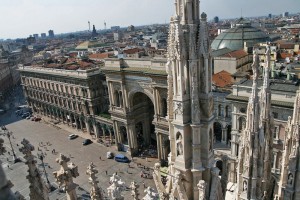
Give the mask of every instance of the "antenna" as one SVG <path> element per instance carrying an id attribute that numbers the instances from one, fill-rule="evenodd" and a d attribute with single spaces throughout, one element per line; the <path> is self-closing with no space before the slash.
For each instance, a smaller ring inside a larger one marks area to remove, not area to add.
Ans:
<path id="1" fill-rule="evenodd" d="M 88 21 L 89 33 L 90 31 L 90 21 Z"/>
<path id="2" fill-rule="evenodd" d="M 104 28 L 106 31 L 106 22 L 104 20 Z"/>

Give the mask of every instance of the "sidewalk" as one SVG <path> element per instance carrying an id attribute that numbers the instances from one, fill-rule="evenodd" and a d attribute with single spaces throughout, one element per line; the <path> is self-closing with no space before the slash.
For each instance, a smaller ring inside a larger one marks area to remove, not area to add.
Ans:
<path id="1" fill-rule="evenodd" d="M 70 134 L 76 134 L 80 137 L 86 139 L 91 139 L 93 142 L 94 143 L 106 148 L 110 151 L 112 152 L 119 153 L 123 154 L 123 152 L 118 152 L 117 149 L 116 145 L 113 145 L 109 147 L 106 147 L 106 146 L 102 144 L 97 142 L 97 139 L 88 133 L 71 127 L 66 124 L 64 124 L 61 122 L 60 122 L 56 124 L 55 125 L 53 121 L 57 121 L 57 120 L 49 118 L 49 117 L 42 115 L 40 115 L 43 123 L 48 124 L 58 129 L 61 129 L 67 131 L 68 133 L 66 136 Z M 160 161 L 156 158 L 147 158 L 147 159 L 139 157 L 134 157 L 134 161 L 130 162 L 133 163 L 138 163 L 143 166 L 147 167 L 151 169 L 153 168 L 155 163 L 156 163 Z M 125 153 L 129 159 L 132 159 L 132 157 L 128 155 L 128 154 L 126 151 Z"/>

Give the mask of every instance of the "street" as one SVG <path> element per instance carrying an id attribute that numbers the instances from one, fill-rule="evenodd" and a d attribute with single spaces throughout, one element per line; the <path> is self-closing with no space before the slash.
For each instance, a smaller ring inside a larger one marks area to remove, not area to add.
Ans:
<path id="1" fill-rule="evenodd" d="M 69 157 L 74 164 L 78 166 L 80 176 L 72 180 L 79 185 L 76 190 L 79 199 L 89 199 L 89 191 L 91 187 L 88 181 L 88 175 L 86 175 L 87 168 L 90 162 L 93 162 L 99 173 L 97 174 L 99 185 L 102 189 L 103 193 L 107 198 L 107 187 L 109 187 L 109 178 L 113 173 L 117 172 L 128 187 L 132 181 L 136 181 L 140 186 L 139 190 L 140 196 L 140 200 L 145 195 L 143 181 L 146 187 L 149 186 L 155 189 L 154 183 L 153 179 L 145 179 L 140 177 L 140 172 L 145 167 L 138 167 L 137 162 L 148 167 L 153 167 L 157 159 L 148 158 L 148 163 L 145 159 L 139 158 L 134 158 L 134 162 L 130 162 L 130 166 L 126 163 L 119 163 L 112 159 L 107 159 L 105 154 L 109 151 L 125 154 L 124 152 L 117 152 L 115 146 L 107 147 L 97 143 L 93 140 L 92 144 L 85 146 L 82 145 L 83 138 L 79 137 L 73 140 L 68 139 L 69 134 L 74 133 L 80 136 L 84 135 L 88 139 L 87 133 L 80 133 L 76 130 L 70 129 L 67 131 L 53 125 L 44 121 L 36 122 L 24 119 L 16 115 L 12 109 L 0 116 L 0 125 L 5 125 L 8 130 L 13 132 L 11 139 L 13 147 L 17 157 L 22 158 L 23 156 L 19 149 L 22 145 L 20 143 L 24 137 L 35 147 L 33 154 L 35 155 L 42 152 L 45 154 L 44 160 L 50 183 L 58 189 L 58 186 L 54 179 L 53 171 L 59 170 L 60 166 L 54 161 L 61 153 Z M 0 157 L 8 179 L 14 184 L 13 191 L 18 191 L 27 199 L 29 199 L 29 183 L 26 177 L 28 168 L 23 162 L 13 163 L 13 159 L 9 142 L 7 137 L 1 136 L 5 141 L 5 146 L 7 151 L 4 155 Z M 50 193 L 50 199 L 66 199 L 65 193 L 60 193 L 56 190 Z M 129 190 L 122 193 L 126 200 L 131 198 Z M 40 172 L 43 173 L 43 170 L 40 159 L 36 158 Z M 51 153 L 54 148 L 56 153 Z M 152 170 L 150 169 L 149 173 L 152 174 Z"/>

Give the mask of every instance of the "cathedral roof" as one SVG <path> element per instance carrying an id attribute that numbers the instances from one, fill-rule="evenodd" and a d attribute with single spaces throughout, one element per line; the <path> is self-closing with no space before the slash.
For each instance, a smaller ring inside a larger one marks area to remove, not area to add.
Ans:
<path id="1" fill-rule="evenodd" d="M 211 47 L 213 50 L 217 50 L 223 48 L 228 48 L 234 50 L 244 49 L 244 43 L 246 42 L 248 46 L 252 46 L 257 43 L 269 41 L 270 39 L 267 34 L 260 30 L 251 26 L 250 23 L 242 19 L 240 19 L 233 28 L 229 29 L 217 36 L 213 42 L 212 41 Z"/>

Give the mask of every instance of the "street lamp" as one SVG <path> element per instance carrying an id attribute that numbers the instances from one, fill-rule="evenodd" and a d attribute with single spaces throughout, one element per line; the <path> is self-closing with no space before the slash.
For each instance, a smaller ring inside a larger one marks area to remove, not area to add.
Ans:
<path id="1" fill-rule="evenodd" d="M 2 126 L 1 128 L 4 132 L 3 131 L 2 135 L 7 136 L 8 139 L 10 144 L 13 155 L 14 163 L 16 163 L 20 161 L 20 159 L 16 157 L 16 155 L 14 151 L 14 149 L 12 145 L 10 137 L 11 137 L 12 133 L 13 132 L 9 132 L 5 126 Z"/>
<path id="2" fill-rule="evenodd" d="M 50 193 L 51 192 L 55 189 L 51 184 L 48 178 L 48 175 L 46 171 L 44 161 L 43 161 L 45 156 L 43 152 L 42 152 L 39 154 L 38 152 L 37 157 L 41 160 L 43 168 L 43 169 L 46 179 L 48 186 L 48 188 L 50 189 Z"/>

